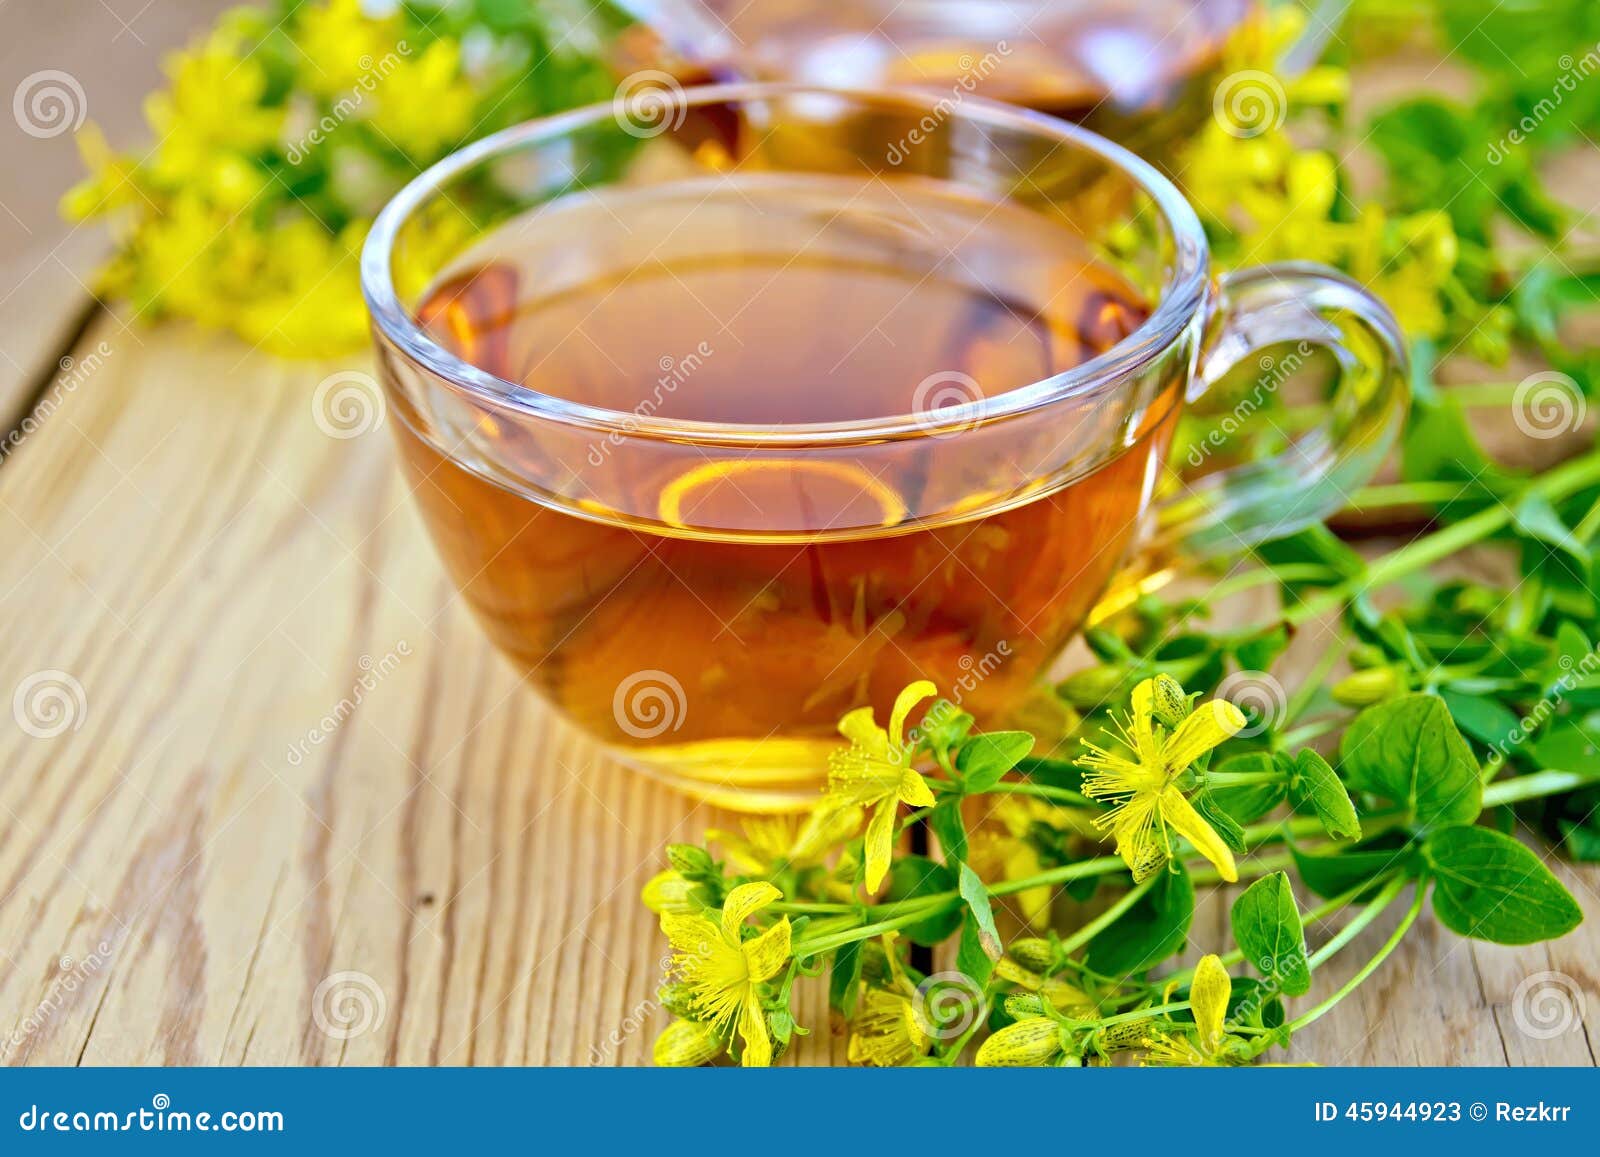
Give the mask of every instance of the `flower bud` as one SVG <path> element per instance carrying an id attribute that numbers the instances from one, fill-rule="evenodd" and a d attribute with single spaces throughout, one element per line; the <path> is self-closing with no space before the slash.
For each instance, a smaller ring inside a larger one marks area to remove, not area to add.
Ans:
<path id="1" fill-rule="evenodd" d="M 1044 1013 L 1043 1001 L 1039 996 L 1031 994 L 1012 994 L 1004 999 L 1003 1006 L 1007 1015 L 1017 1020 L 1042 1017 Z"/>
<path id="2" fill-rule="evenodd" d="M 984 1041 L 977 1054 L 975 1062 L 979 1067 L 1025 1067 L 1045 1065 L 1062 1051 L 1059 1026 L 1049 1018 L 1039 1017 L 1021 1020 L 997 1031 Z"/>
<path id="3" fill-rule="evenodd" d="M 1153 679 L 1151 710 L 1152 716 L 1156 721 L 1169 728 L 1176 728 L 1188 714 L 1188 700 L 1181 685 L 1171 675 L 1161 674 Z"/>
<path id="4" fill-rule="evenodd" d="M 1114 666 L 1100 666 L 1086 669 L 1075 673 L 1057 685 L 1057 694 L 1074 708 L 1083 711 L 1090 711 L 1114 702 L 1119 698 L 1118 691 L 1126 679 L 1126 673 L 1122 668 Z"/>
<path id="5" fill-rule="evenodd" d="M 658 915 L 667 913 L 682 914 L 693 914 L 701 910 L 701 906 L 696 897 L 697 886 L 673 870 L 665 870 L 652 877 L 641 890 L 641 900 L 647 908 Z"/>
<path id="6" fill-rule="evenodd" d="M 1047 972 L 1055 963 L 1056 953 L 1049 941 L 1038 937 L 1018 938 L 1009 945 L 1008 953 L 1017 963 L 1032 972 L 1039 973 Z"/>
<path id="7" fill-rule="evenodd" d="M 719 1034 L 710 1024 L 680 1019 L 671 1023 L 656 1040 L 653 1047 L 653 1060 L 658 1067 L 694 1067 L 706 1064 L 720 1056 L 724 1050 L 724 1044 Z"/>
<path id="8" fill-rule="evenodd" d="M 1383 666 L 1355 672 L 1337 682 L 1331 689 L 1331 694 L 1335 701 L 1346 706 L 1357 707 L 1375 704 L 1398 694 L 1404 690 L 1404 683 L 1392 667 Z"/>
<path id="9" fill-rule="evenodd" d="M 667 845 L 668 862 L 674 870 L 689 879 L 698 879 L 712 874 L 715 869 L 710 855 L 702 848 L 691 844 L 676 843 Z"/>

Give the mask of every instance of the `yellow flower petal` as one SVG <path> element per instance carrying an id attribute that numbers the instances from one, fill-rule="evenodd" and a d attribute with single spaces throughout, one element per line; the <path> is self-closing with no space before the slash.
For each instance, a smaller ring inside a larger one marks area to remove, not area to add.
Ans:
<path id="1" fill-rule="evenodd" d="M 791 926 L 788 918 L 784 917 L 760 935 L 742 944 L 746 959 L 749 977 L 752 982 L 761 982 L 770 979 L 781 970 L 789 958 L 791 945 Z"/>
<path id="2" fill-rule="evenodd" d="M 919 680 L 907 686 L 897 697 L 892 709 L 889 731 L 890 740 L 896 748 L 903 746 L 905 741 L 904 726 L 907 718 L 912 710 L 921 702 L 937 693 L 937 687 L 929 680 Z"/>
<path id="3" fill-rule="evenodd" d="M 661 914 L 661 927 L 674 949 L 681 953 L 700 956 L 706 955 L 720 940 L 718 927 L 708 919 L 699 915 L 686 915 L 669 911 Z"/>
<path id="4" fill-rule="evenodd" d="M 658 1037 L 653 1045 L 653 1061 L 659 1067 L 696 1067 L 710 1062 L 722 1053 L 724 1047 L 720 1036 L 712 1026 L 699 1022 L 675 1019 Z"/>
<path id="5" fill-rule="evenodd" d="M 864 843 L 867 891 L 874 893 L 878 891 L 890 866 L 897 808 L 894 800 L 890 799 L 880 803 L 867 826 Z"/>
<path id="6" fill-rule="evenodd" d="M 729 893 L 724 903 L 721 920 L 721 932 L 729 944 L 738 944 L 740 940 L 740 927 L 749 916 L 782 897 L 781 891 L 770 883 L 762 881 L 740 885 Z"/>
<path id="7" fill-rule="evenodd" d="M 769 1067 L 772 1059 L 772 1047 L 765 1015 L 752 988 L 741 1007 L 738 1025 L 743 1044 L 741 1055 L 741 1064 L 746 1067 Z"/>
<path id="8" fill-rule="evenodd" d="M 1222 1038 L 1224 1021 L 1231 992 L 1231 980 L 1217 955 L 1205 955 L 1197 965 L 1190 989 L 1191 1010 L 1200 1032 L 1200 1045 L 1207 1054 L 1216 1052 Z"/>
<path id="9" fill-rule="evenodd" d="M 1173 771 L 1180 771 L 1245 727 L 1246 720 L 1239 708 L 1225 700 L 1212 700 L 1197 707 L 1180 725 L 1165 745 L 1164 752 L 1167 767 Z"/>
<path id="10" fill-rule="evenodd" d="M 1055 1021 L 1044 1017 L 1035 1017 L 1022 1020 L 999 1030 L 982 1043 L 974 1062 L 981 1067 L 1023 1067 L 1044 1065 L 1061 1051 L 1060 1034 Z"/>
<path id="11" fill-rule="evenodd" d="M 885 755 L 888 747 L 887 734 L 876 725 L 873 707 L 865 706 L 851 711 L 841 718 L 838 725 L 838 732 L 853 744 L 880 756 Z"/>
<path id="12" fill-rule="evenodd" d="M 1215 865 L 1223 880 L 1230 883 L 1237 882 L 1238 876 L 1232 852 L 1206 820 L 1197 812 L 1177 788 L 1169 787 L 1160 794 L 1159 801 L 1160 814 L 1165 822 L 1190 841 L 1198 853 Z"/>
<path id="13" fill-rule="evenodd" d="M 914 807 L 932 807 L 938 802 L 921 774 L 913 770 L 908 770 L 902 775 L 897 795 L 900 800 Z"/>

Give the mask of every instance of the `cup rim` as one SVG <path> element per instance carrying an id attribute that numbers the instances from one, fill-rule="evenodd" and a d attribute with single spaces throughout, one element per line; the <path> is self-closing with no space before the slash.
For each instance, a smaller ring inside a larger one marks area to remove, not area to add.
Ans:
<path id="1" fill-rule="evenodd" d="M 451 153 L 415 177 L 381 209 L 365 241 L 360 260 L 361 288 L 375 327 L 415 363 L 494 409 L 605 434 L 719 446 L 798 447 L 841 445 L 954 432 L 1031 412 L 1067 400 L 1090 401 L 1126 382 L 1169 349 L 1204 304 L 1209 274 L 1209 248 L 1197 214 L 1179 190 L 1149 163 L 1110 140 L 1074 124 L 1036 112 L 967 95 L 953 111 L 946 109 L 939 116 L 1041 136 L 1090 152 L 1124 174 L 1154 201 L 1172 235 L 1173 255 L 1156 308 L 1131 334 L 1097 357 L 1032 383 L 935 411 L 851 420 L 770 425 L 666 418 L 595 406 L 537 392 L 472 365 L 429 338 L 401 303 L 392 275 L 392 250 L 401 227 L 443 183 L 494 156 L 559 137 L 617 115 L 614 101 L 593 104 L 505 128 Z M 696 86 L 671 92 L 677 108 L 820 95 L 881 105 L 897 104 L 915 111 L 937 111 L 945 99 L 908 89 L 848 88 L 806 83 L 753 82 Z"/>

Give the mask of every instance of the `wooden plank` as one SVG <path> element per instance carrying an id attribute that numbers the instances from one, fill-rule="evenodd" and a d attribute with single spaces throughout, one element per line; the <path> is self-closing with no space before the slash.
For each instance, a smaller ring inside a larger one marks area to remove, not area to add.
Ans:
<path id="1" fill-rule="evenodd" d="M 730 820 L 621 769 L 538 704 L 481 637 L 431 556 L 382 432 L 338 441 L 313 421 L 310 395 L 330 367 L 292 367 L 180 329 L 160 330 L 132 343 L 107 319 L 87 333 L 78 357 L 107 343 L 98 366 L 0 468 L 0 588 L 7 611 L 0 693 L 53 670 L 69 715 L 0 730 L 0 1058 L 12 1064 L 279 1063 L 642 1064 L 665 1018 L 653 999 L 664 942 L 635 897 L 668 843 Z M 1585 1063 L 1592 1052 L 1599 933 L 1592 925 L 1553 945 L 1514 952 L 1465 945 L 1428 921 L 1374 982 L 1304 1037 L 1295 1055 L 1338 1063 Z M 1511 1001 L 1519 983 L 1543 970 L 1574 977 L 1589 1006 L 1571 1031 L 1542 1040 L 1519 1030 Z M 812 983 L 800 1020 L 814 1031 L 789 1060 L 842 1064 L 845 1043 Z M 1206 887 L 1195 950 L 1221 942 L 1229 890 Z M 1387 927 L 1367 931 L 1327 972 L 1333 981 L 1375 949 Z M 1595 911 L 1595 873 L 1563 870 Z"/>

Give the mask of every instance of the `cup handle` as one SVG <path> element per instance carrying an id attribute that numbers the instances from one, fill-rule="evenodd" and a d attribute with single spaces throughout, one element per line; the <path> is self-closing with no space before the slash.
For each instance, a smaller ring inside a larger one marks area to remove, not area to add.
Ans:
<path id="1" fill-rule="evenodd" d="M 1310 263 L 1289 262 L 1256 267 L 1220 277 L 1187 400 L 1194 401 L 1250 356 L 1261 353 L 1261 374 L 1254 389 L 1238 404 L 1242 423 L 1321 346 L 1332 353 L 1339 377 L 1323 423 L 1276 456 L 1223 469 L 1208 475 L 1154 506 L 1154 554 L 1203 558 L 1228 553 L 1304 528 L 1337 512 L 1376 471 L 1401 428 L 1409 401 L 1409 363 L 1401 331 L 1387 307 L 1355 282 L 1331 269 Z M 1189 461 L 1198 468 L 1216 447 L 1205 440 L 1190 448 Z M 1261 351 L 1292 342 L 1290 352 L 1274 359 Z"/>

